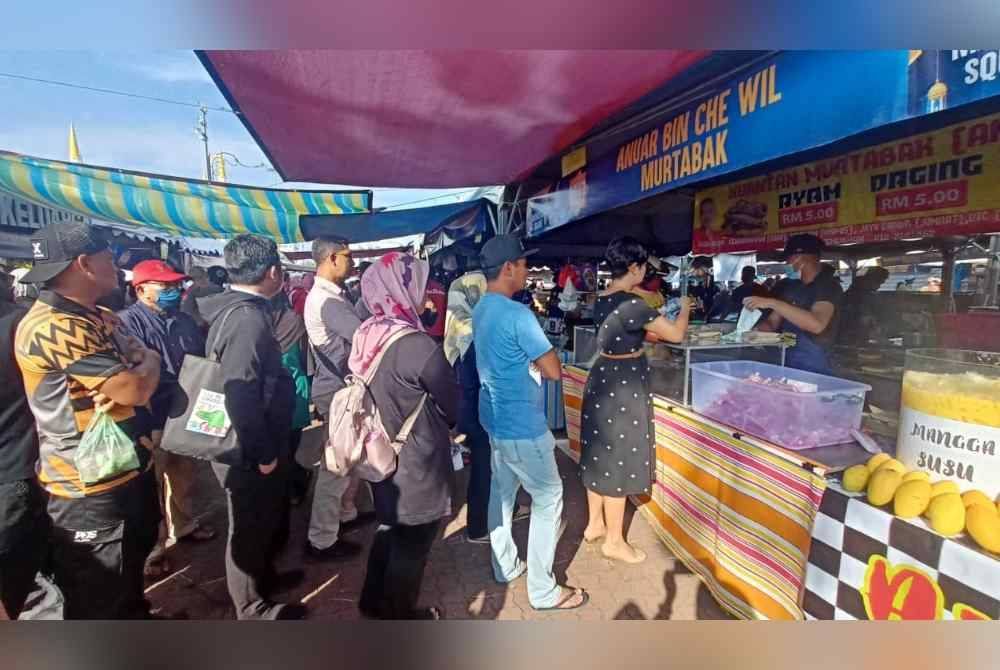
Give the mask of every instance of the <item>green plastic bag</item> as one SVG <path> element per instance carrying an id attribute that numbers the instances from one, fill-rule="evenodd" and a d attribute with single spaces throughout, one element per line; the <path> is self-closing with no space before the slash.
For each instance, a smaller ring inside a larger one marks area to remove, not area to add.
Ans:
<path id="1" fill-rule="evenodd" d="M 133 441 L 123 432 L 106 412 L 96 411 L 84 433 L 75 454 L 75 466 L 84 485 L 93 485 L 113 478 L 132 470 L 138 470 L 140 466 Z"/>

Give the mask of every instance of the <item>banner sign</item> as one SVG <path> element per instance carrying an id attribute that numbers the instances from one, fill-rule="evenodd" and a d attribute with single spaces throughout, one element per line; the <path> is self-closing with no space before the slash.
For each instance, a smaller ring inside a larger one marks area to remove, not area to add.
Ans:
<path id="1" fill-rule="evenodd" d="M 52 223 L 71 222 L 84 222 L 89 221 L 86 217 L 64 209 L 43 205 L 7 192 L 0 189 L 0 226 L 14 228 L 38 229 Z"/>
<path id="2" fill-rule="evenodd" d="M 533 237 L 568 223 L 683 186 L 729 173 L 776 158 L 826 144 L 875 127 L 1000 94 L 998 51 L 789 51 L 776 54 L 703 91 L 694 100 L 674 108 L 637 128 L 628 140 L 604 155 L 589 155 L 584 165 L 528 201 L 527 234 Z"/>
<path id="3" fill-rule="evenodd" d="M 694 253 L 718 253 L 783 248 L 787 235 L 811 231 L 833 244 L 888 241 L 904 237 L 977 234 L 1000 231 L 1000 190 L 996 186 L 1000 177 L 1000 113 L 830 158 L 699 191 L 695 197 Z"/>

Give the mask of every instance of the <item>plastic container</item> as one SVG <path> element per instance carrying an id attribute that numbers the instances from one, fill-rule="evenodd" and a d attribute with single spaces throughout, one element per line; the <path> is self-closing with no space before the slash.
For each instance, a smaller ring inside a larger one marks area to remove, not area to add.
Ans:
<path id="1" fill-rule="evenodd" d="M 927 471 L 935 479 L 949 479 L 956 482 L 961 490 L 980 489 L 993 499 L 1000 495 L 1000 366 L 1000 353 L 977 351 L 941 349 L 916 349 L 907 351 L 902 387 L 897 456 L 909 468 Z"/>
<path id="2" fill-rule="evenodd" d="M 851 430 L 859 429 L 866 392 L 872 389 L 869 385 L 760 362 L 739 360 L 692 364 L 692 397 L 694 411 L 751 435 L 764 439 L 790 450 L 799 450 L 852 442 Z M 747 380 L 755 375 L 774 380 L 783 379 L 815 387 L 816 391 L 793 391 Z"/>

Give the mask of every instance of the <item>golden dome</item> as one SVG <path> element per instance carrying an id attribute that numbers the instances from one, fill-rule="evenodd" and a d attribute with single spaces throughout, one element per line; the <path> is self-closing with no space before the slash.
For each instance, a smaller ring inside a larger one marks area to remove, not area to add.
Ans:
<path id="1" fill-rule="evenodd" d="M 927 96 L 930 101 L 944 99 L 949 91 L 947 87 L 942 81 L 936 81 L 929 90 Z"/>

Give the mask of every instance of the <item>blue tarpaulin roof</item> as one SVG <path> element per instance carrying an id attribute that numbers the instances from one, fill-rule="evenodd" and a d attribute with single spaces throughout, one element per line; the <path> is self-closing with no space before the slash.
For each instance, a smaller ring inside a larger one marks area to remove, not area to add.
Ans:
<path id="1" fill-rule="evenodd" d="M 420 234 L 428 235 L 443 231 L 453 240 L 463 239 L 491 228 L 495 215 L 495 205 L 485 198 L 466 202 L 428 207 L 363 214 L 337 215 L 302 215 L 299 221 L 301 234 L 307 241 L 324 236 L 337 236 L 345 238 L 352 243 L 367 242 Z"/>

